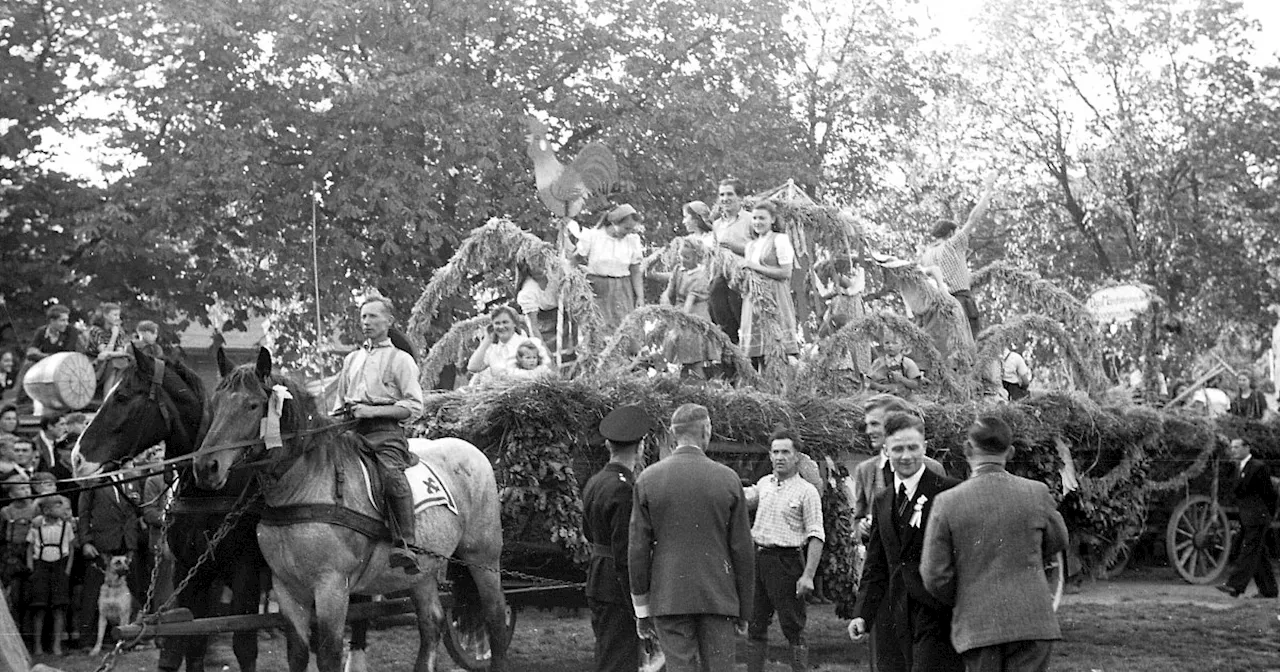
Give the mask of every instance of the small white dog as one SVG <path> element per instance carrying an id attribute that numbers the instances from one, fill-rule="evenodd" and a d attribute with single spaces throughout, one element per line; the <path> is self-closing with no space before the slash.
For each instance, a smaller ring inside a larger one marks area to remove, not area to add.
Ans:
<path id="1" fill-rule="evenodd" d="M 133 607 L 133 597 L 125 581 L 131 564 L 128 556 L 111 556 L 104 573 L 105 577 L 98 598 L 98 624 L 96 644 L 91 651 L 92 656 L 100 653 L 108 625 L 124 625 L 131 622 Z"/>

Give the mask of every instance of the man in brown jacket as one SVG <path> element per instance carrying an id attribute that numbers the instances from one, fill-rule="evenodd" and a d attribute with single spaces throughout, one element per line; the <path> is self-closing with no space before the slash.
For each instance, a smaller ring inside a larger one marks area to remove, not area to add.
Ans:
<path id="1" fill-rule="evenodd" d="M 969 430 L 965 452 L 972 470 L 968 481 L 937 495 L 925 537 L 920 572 L 924 587 L 943 604 L 953 605 L 951 637 L 956 650 L 962 654 L 967 672 L 1027 672 L 1046 670 L 1054 640 L 1062 638 L 1044 571 L 1044 559 L 1065 549 L 1068 530 L 1045 483 L 1010 475 L 1004 467 L 1012 451 L 1012 435 L 1008 425 L 996 416 L 980 416 Z"/>

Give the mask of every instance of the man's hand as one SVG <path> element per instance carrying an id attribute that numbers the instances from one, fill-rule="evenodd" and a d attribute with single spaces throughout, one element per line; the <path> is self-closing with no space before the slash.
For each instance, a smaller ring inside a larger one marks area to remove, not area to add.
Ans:
<path id="1" fill-rule="evenodd" d="M 637 636 L 641 639 L 657 639 L 657 633 L 656 625 L 652 617 L 638 618 L 636 624 L 636 628 Z"/>
<path id="2" fill-rule="evenodd" d="M 82 547 L 82 553 L 86 558 L 91 559 L 97 558 L 100 554 L 96 547 L 91 543 L 85 543 Z"/>
<path id="3" fill-rule="evenodd" d="M 365 404 L 353 404 L 351 407 L 351 414 L 353 418 L 360 419 L 365 419 L 377 417 L 376 412 L 376 407 Z"/>
<path id="4" fill-rule="evenodd" d="M 736 620 L 735 627 L 735 631 L 738 636 L 746 636 L 748 631 L 748 623 L 747 619 L 740 618 Z"/>
<path id="5" fill-rule="evenodd" d="M 856 523 L 856 533 L 858 537 L 863 538 L 868 537 L 872 522 L 871 517 L 868 516 L 858 519 Z"/>
<path id="6" fill-rule="evenodd" d="M 807 598 L 814 590 L 814 583 L 812 577 L 803 575 L 796 581 L 796 596 L 801 599 Z"/>
<path id="7" fill-rule="evenodd" d="M 849 623 L 847 629 L 850 639 L 855 642 L 860 642 L 867 634 L 865 619 L 861 618 L 854 618 Z"/>

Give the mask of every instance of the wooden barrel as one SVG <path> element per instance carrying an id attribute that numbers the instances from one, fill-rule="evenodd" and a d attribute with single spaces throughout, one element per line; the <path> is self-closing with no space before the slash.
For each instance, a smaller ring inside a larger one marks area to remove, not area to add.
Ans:
<path id="1" fill-rule="evenodd" d="M 38 401 L 45 407 L 53 410 L 66 411 L 80 410 L 89 404 L 95 391 L 96 379 L 92 361 L 83 354 L 75 352 L 65 352 L 51 355 L 32 365 L 28 370 L 23 380 L 23 388 L 31 398 Z"/>

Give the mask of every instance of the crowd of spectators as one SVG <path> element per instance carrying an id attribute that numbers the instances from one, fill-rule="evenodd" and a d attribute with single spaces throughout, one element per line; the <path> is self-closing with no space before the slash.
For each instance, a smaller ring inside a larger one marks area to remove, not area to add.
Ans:
<path id="1" fill-rule="evenodd" d="M 134 596 L 144 595 L 150 580 L 150 567 L 158 555 L 159 506 L 147 506 L 146 495 L 156 499 L 164 492 L 163 476 L 157 475 L 142 481 L 106 483 L 71 481 L 71 452 L 87 422 L 84 413 L 46 413 L 35 436 L 15 435 L 16 406 L 0 407 L 0 524 L 0 579 L 11 613 L 34 652 L 62 653 L 65 647 L 89 646 L 97 620 L 97 599 L 103 576 L 103 564 L 113 555 L 130 555 L 133 570 L 128 582 Z M 138 463 L 150 462 L 161 453 L 151 452 Z"/>
<path id="2" fill-rule="evenodd" d="M 165 355 L 165 350 L 159 343 L 160 328 L 155 322 L 147 320 L 138 321 L 131 330 L 125 326 L 120 304 L 103 302 L 88 317 L 88 324 L 83 319 L 72 323 L 72 310 L 63 304 L 51 304 L 45 311 L 45 324 L 37 328 L 23 346 L 0 349 L 0 403 L 10 403 L 39 415 L 41 410 L 23 389 L 22 382 L 33 365 L 53 355 L 69 352 L 79 352 L 92 360 L 95 376 L 95 396 L 99 398 L 111 389 L 129 363 L 128 347 L 131 343 L 152 356 Z"/>
<path id="3" fill-rule="evenodd" d="M 104 564 L 113 555 L 130 555 L 132 571 L 128 584 L 135 597 L 145 594 L 151 567 L 157 552 L 160 506 L 146 506 L 148 492 L 153 499 L 165 490 L 163 476 L 154 476 L 144 481 L 105 483 L 72 481 L 71 452 L 89 420 L 84 412 L 61 413 L 44 407 L 26 395 L 21 381 L 34 364 L 57 353 L 78 352 L 92 360 L 98 398 L 110 391 L 129 364 L 130 343 L 154 356 L 166 354 L 158 342 L 161 329 L 154 321 L 138 321 L 131 329 L 125 326 L 120 305 L 104 302 L 85 320 L 72 321 L 73 311 L 59 303 L 47 307 L 45 321 L 23 345 L 0 350 L 0 581 L 13 617 L 33 652 L 61 653 L 68 646 L 90 646 L 95 633 L 98 589 L 102 582 Z M 30 425 L 22 422 L 23 415 L 36 418 Z"/>

